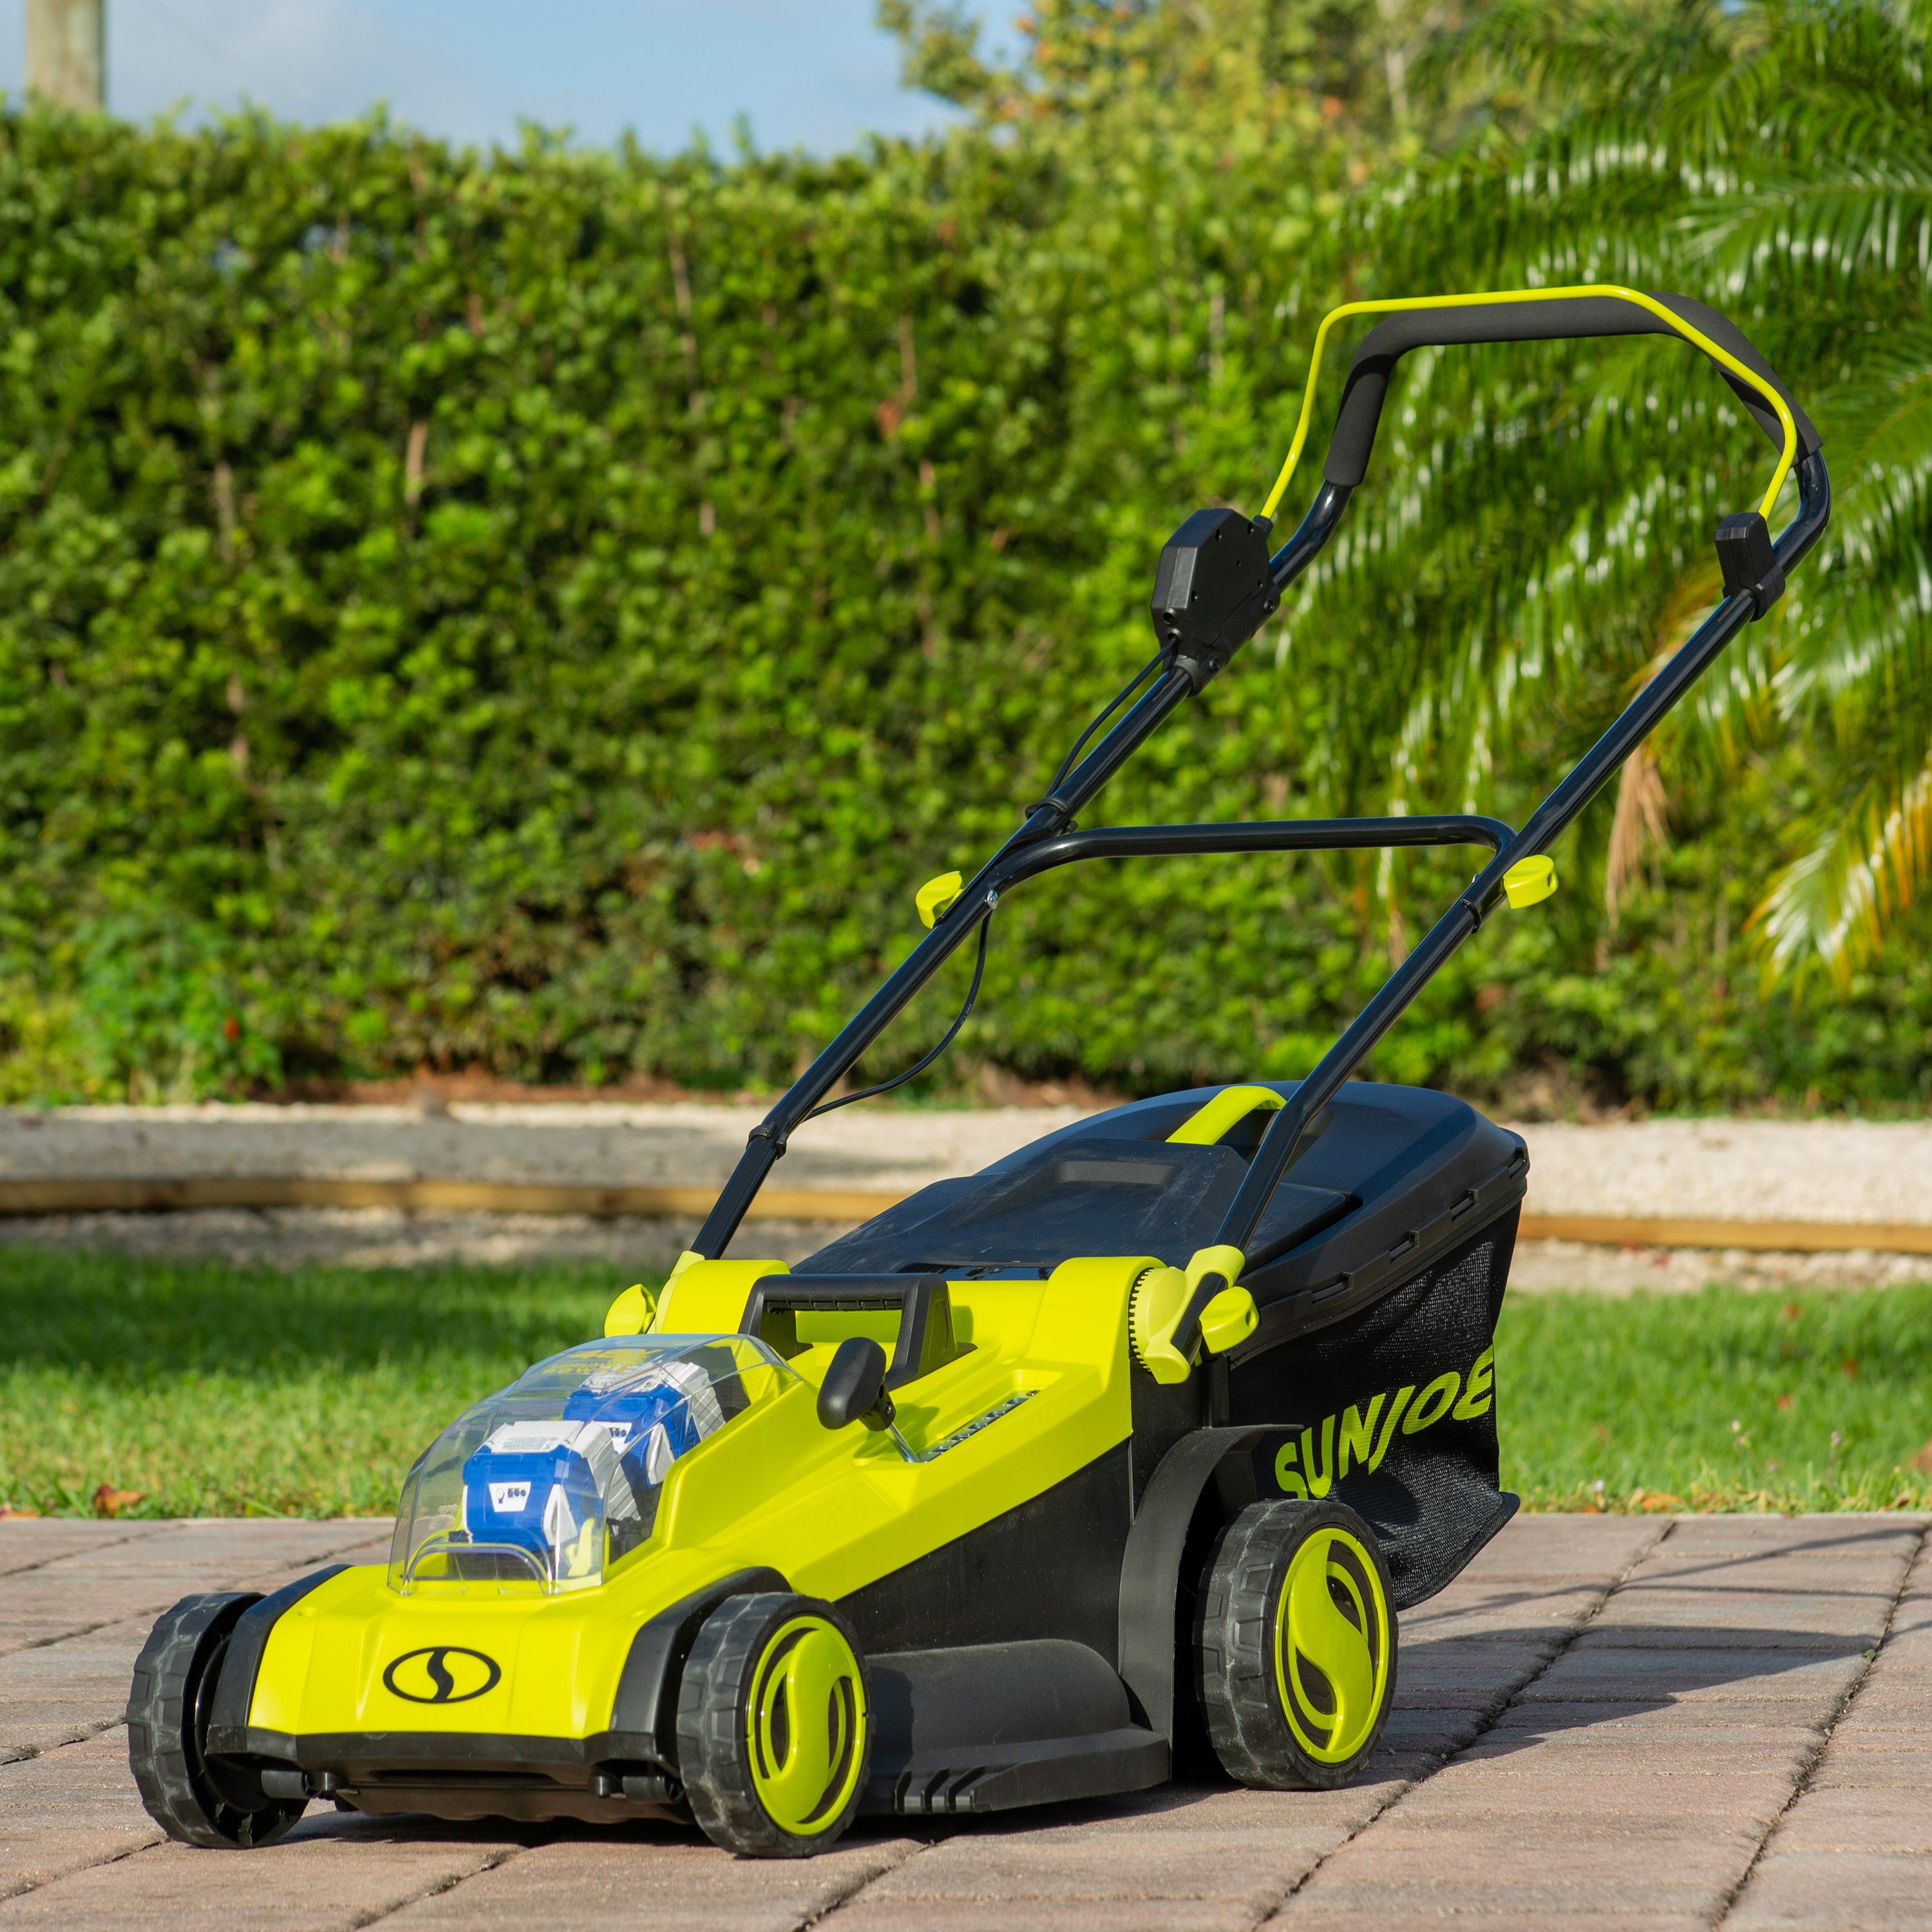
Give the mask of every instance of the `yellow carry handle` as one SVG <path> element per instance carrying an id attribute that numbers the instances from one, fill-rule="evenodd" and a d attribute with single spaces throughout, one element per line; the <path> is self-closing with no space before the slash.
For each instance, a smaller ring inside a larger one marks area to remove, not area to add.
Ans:
<path id="1" fill-rule="evenodd" d="M 1275 1111 L 1285 1105 L 1283 1096 L 1272 1089 L 1256 1085 L 1239 1085 L 1226 1088 L 1204 1104 L 1167 1138 L 1170 1144 L 1216 1145 L 1227 1132 L 1256 1110 Z"/>

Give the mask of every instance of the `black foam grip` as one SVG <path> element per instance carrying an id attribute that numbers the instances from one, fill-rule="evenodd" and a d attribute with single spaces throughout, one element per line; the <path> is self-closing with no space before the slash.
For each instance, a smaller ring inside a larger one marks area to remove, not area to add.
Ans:
<path id="1" fill-rule="evenodd" d="M 1406 310 L 1389 315 L 1369 333 L 1352 359 L 1323 472 L 1328 482 L 1354 488 L 1363 482 L 1390 375 L 1401 356 L 1414 347 L 1656 334 L 1676 337 L 1669 325 L 1637 304 L 1618 297 L 1593 296 Z M 1769 382 L 1790 409 L 1796 428 L 1800 460 L 1815 454 L 1821 446 L 1816 430 L 1785 386 L 1736 326 L 1714 309 L 1681 295 L 1658 294 L 1654 298 Z M 1762 394 L 1716 364 L 1750 414 L 1777 446 L 1783 446 L 1783 428 Z"/>

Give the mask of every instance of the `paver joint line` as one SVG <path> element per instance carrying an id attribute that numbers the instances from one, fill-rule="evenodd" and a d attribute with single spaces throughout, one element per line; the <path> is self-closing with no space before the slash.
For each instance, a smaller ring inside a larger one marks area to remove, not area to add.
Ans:
<path id="1" fill-rule="evenodd" d="M 1666 1540 L 1676 1526 L 1672 1518 L 1660 1524 L 1657 1534 L 1640 1548 L 1606 1586 L 1556 1648 L 1520 1684 L 1483 1714 L 1474 1733 L 1460 1748 L 1445 1753 L 1420 1777 L 1402 1780 L 1370 1817 L 1327 1852 L 1318 1856 L 1308 1868 L 1252 1924 L 1256 1929 L 1278 1920 L 1292 1903 L 1337 1852 L 1356 1840 L 1407 1797 L 1480 1742 L 1532 1685 L 1569 1651 L 1640 1564 Z"/>
<path id="2" fill-rule="evenodd" d="M 124 1616 L 116 1616 L 20 1643 L 14 1654 L 22 1654 L 35 1650 L 52 1648 L 62 1643 L 84 1637 L 129 1619 Z"/>
<path id="3" fill-rule="evenodd" d="M 796 1932 L 808 1932 L 854 1899 L 879 1880 L 901 1870 L 916 1858 L 934 1849 L 934 1840 L 914 1845 L 897 1860 L 880 1870 L 863 1875 L 797 1923 Z"/>
<path id="4" fill-rule="evenodd" d="M 107 1731 L 125 1725 L 124 1713 L 94 1724 L 78 1736 L 62 1738 L 51 1744 L 31 1744 L 9 1748 L 5 1756 L 0 1756 L 0 1765 L 20 1765 L 81 1743 L 86 1742 Z"/>
<path id="5" fill-rule="evenodd" d="M 1874 1645 L 1864 1653 L 1863 1666 L 1846 1687 L 1814 1747 L 1808 1752 L 1784 1804 L 1766 1827 L 1746 1868 L 1722 1900 L 1712 1922 L 1713 1928 L 1722 1926 L 1729 1918 L 1763 1862 L 1777 1833 L 1795 1806 L 1811 1788 L 1811 1782 L 1828 1750 L 1839 1723 L 1864 1684 L 1889 1636 L 1916 1567 L 1932 1536 L 1932 1522 L 1921 1528 L 1918 1544 L 1903 1565 L 1885 1624 Z"/>
<path id="6" fill-rule="evenodd" d="M 128 1846 L 102 1858 L 94 1860 L 86 1869 L 98 1870 L 122 1863 L 142 1853 L 164 1848 L 170 1841 L 160 1834 L 144 1844 Z M 70 1874 L 63 1873 L 54 1874 L 47 1880 L 34 1880 L 0 1890 L 0 1902 L 8 1902 L 21 1898 Z"/>
<path id="7" fill-rule="evenodd" d="M 522 1846 L 509 1846 L 493 1852 L 473 1872 L 452 1874 L 440 1879 L 418 1892 L 408 1894 L 377 1910 L 358 1914 L 350 1921 L 353 1932 L 363 1932 L 363 1928 L 377 1924 L 422 1900 L 442 1895 L 452 1891 L 472 1878 L 500 1868 L 528 1848 Z"/>
<path id="8" fill-rule="evenodd" d="M 93 1555 L 98 1550 L 112 1549 L 160 1534 L 176 1527 L 172 1522 L 160 1522 L 130 1529 L 128 1534 L 102 1542 L 86 1551 L 68 1550 L 26 1563 L 10 1564 L 0 1571 L 0 1578 L 8 1578 L 26 1575 L 81 1554 Z"/>

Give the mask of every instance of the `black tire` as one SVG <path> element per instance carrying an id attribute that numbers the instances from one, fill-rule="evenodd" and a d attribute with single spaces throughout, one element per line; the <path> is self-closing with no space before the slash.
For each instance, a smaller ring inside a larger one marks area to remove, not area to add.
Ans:
<path id="1" fill-rule="evenodd" d="M 1229 1774 L 1246 1785 L 1270 1789 L 1334 1789 L 1352 1781 L 1373 1752 L 1386 1723 L 1396 1679 L 1397 1637 L 1386 1567 L 1371 1531 L 1354 1512 L 1337 1502 L 1260 1502 L 1243 1510 L 1222 1533 L 1202 1591 L 1196 1646 L 1201 1702 L 1215 1753 Z"/>
<path id="2" fill-rule="evenodd" d="M 272 1799 L 261 1791 L 258 1774 L 220 1761 L 212 1766 L 205 1750 L 210 1705 L 233 1628 L 244 1612 L 261 1599 L 252 1593 L 218 1593 L 186 1597 L 157 1621 L 136 1663 L 127 1714 L 130 1763 L 146 1809 L 171 1838 L 209 1848 L 248 1848 L 267 1844 L 283 1836 L 303 1816 L 307 1801 Z"/>
<path id="3" fill-rule="evenodd" d="M 729 1598 L 702 1625 L 682 1676 L 677 1721 L 680 1774 L 694 1820 L 714 1843 L 741 1856 L 807 1857 L 830 1846 L 848 1827 L 864 1793 L 872 1748 L 871 1702 L 864 1659 L 850 1626 L 829 1602 L 776 1592 Z"/>

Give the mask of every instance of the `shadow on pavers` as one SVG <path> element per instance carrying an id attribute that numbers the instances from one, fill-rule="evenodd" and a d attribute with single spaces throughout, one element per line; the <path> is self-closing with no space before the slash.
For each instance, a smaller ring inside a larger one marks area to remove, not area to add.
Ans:
<path id="1" fill-rule="evenodd" d="M 318 1802 L 286 1836 L 250 1856 L 271 1858 L 278 1849 L 327 1838 L 372 1846 L 432 1844 L 529 1848 L 560 1843 L 656 1849 L 713 1850 L 696 1825 L 657 1819 L 603 1826 L 568 1820 L 536 1824 L 490 1819 L 459 1823 L 422 1816 L 370 1816 L 327 1808 Z M 838 1842 L 840 1846 L 882 1839 L 914 1839 L 922 1842 L 973 1835 L 1024 1836 L 1124 1816 L 1143 1816 L 1189 1809 L 1240 1788 L 1226 1779 L 1219 1786 L 1171 1784 L 1138 1792 L 1051 1804 L 977 1816 L 859 1817 Z"/>
<path id="2" fill-rule="evenodd" d="M 1521 1689 L 1480 1733 L 1485 1756 L 1506 1755 L 1606 1723 L 1625 1725 L 1664 1712 L 1688 1708 L 1714 1729 L 1778 1720 L 1765 1708 L 1788 1705 L 1792 1726 L 1813 1728 L 1818 1705 L 1832 1700 L 1832 1690 L 1818 1684 L 1810 1695 L 1789 1680 L 1808 1671 L 1847 1689 L 1874 1651 L 1868 1637 L 1801 1629 L 1628 1622 L 1586 1631 L 1594 1640 L 1585 1648 L 1570 1648 Z M 1406 1712 L 1407 1737 L 1418 1744 L 1431 1713 L 1424 1689 Z M 1669 1748 L 1659 1733 L 1659 1751 Z"/>
<path id="3" fill-rule="evenodd" d="M 1754 1565 L 1780 1564 L 1796 1559 L 1846 1557 L 1915 1534 L 1921 1518 L 1878 1514 L 1813 1521 L 1802 1538 L 1752 1548 L 1748 1544 L 1711 1550 L 1702 1561 L 1679 1562 L 1676 1552 L 1683 1546 L 1674 1541 L 1658 1546 L 1651 1553 L 1658 1566 L 1627 1580 L 1618 1592 L 1623 1597 L 1648 1589 L 1691 1587 L 1699 1578 L 1722 1577 L 1726 1590 L 1736 1587 L 1742 1594 L 1754 1593 L 1750 1574 Z M 1870 1595 L 1871 1589 L 1840 1590 L 1808 1581 L 1801 1588 L 1787 1580 L 1766 1588 L 1780 1594 L 1798 1594 L 1811 1597 Z M 1738 1522 L 1754 1525 L 1760 1519 L 1742 1516 L 1704 1519 L 1696 1526 Z"/>
<path id="4" fill-rule="evenodd" d="M 701 1847 L 708 1843 L 695 1826 L 656 1820 L 642 1820 L 612 1825 L 595 1825 L 566 1820 L 539 1824 L 496 1818 L 459 1822 L 415 1814 L 369 1816 L 348 1809 L 334 1809 L 319 1799 L 285 1837 L 250 1852 L 250 1857 L 271 1857 L 277 1850 L 326 1837 L 370 1846 L 431 1844 L 531 1847 L 562 1841 L 658 1846 L 686 1845 Z"/>
<path id="5" fill-rule="evenodd" d="M 1681 1553 L 1685 1545 L 1676 1539 L 1652 1546 L 1645 1569 L 1622 1580 L 1616 1594 L 1624 1601 L 1652 1590 L 1708 1586 L 1708 1580 L 1720 1579 L 1726 1591 L 1812 1597 L 1870 1596 L 1871 1588 L 1836 1589 L 1822 1578 L 1796 1586 L 1789 1579 L 1762 1586 L 1752 1582 L 1753 1569 L 1797 1560 L 1840 1559 L 1864 1554 L 1916 1534 L 1924 1519 L 1916 1514 L 1846 1512 L 1827 1518 L 1811 1518 L 1801 1538 L 1754 1546 L 1747 1542 L 1707 1550 L 1685 1560 Z M 1485 1586 L 1472 1572 L 1465 1572 L 1455 1588 L 1467 1594 L 1434 1598 L 1402 1614 L 1402 1642 L 1429 1642 L 1432 1628 L 1453 1626 L 1473 1616 L 1493 1616 L 1546 1599 L 1550 1586 L 1540 1580 Z M 1786 1525 L 1786 1516 L 1741 1514 L 1690 1518 L 1684 1526 L 1696 1531 L 1744 1525 L 1743 1534 L 1762 1525 Z M 1534 1523 L 1536 1516 L 1526 1514 L 1514 1520 L 1520 1524 Z M 1547 1636 L 1547 1626 L 1534 1634 Z"/>

